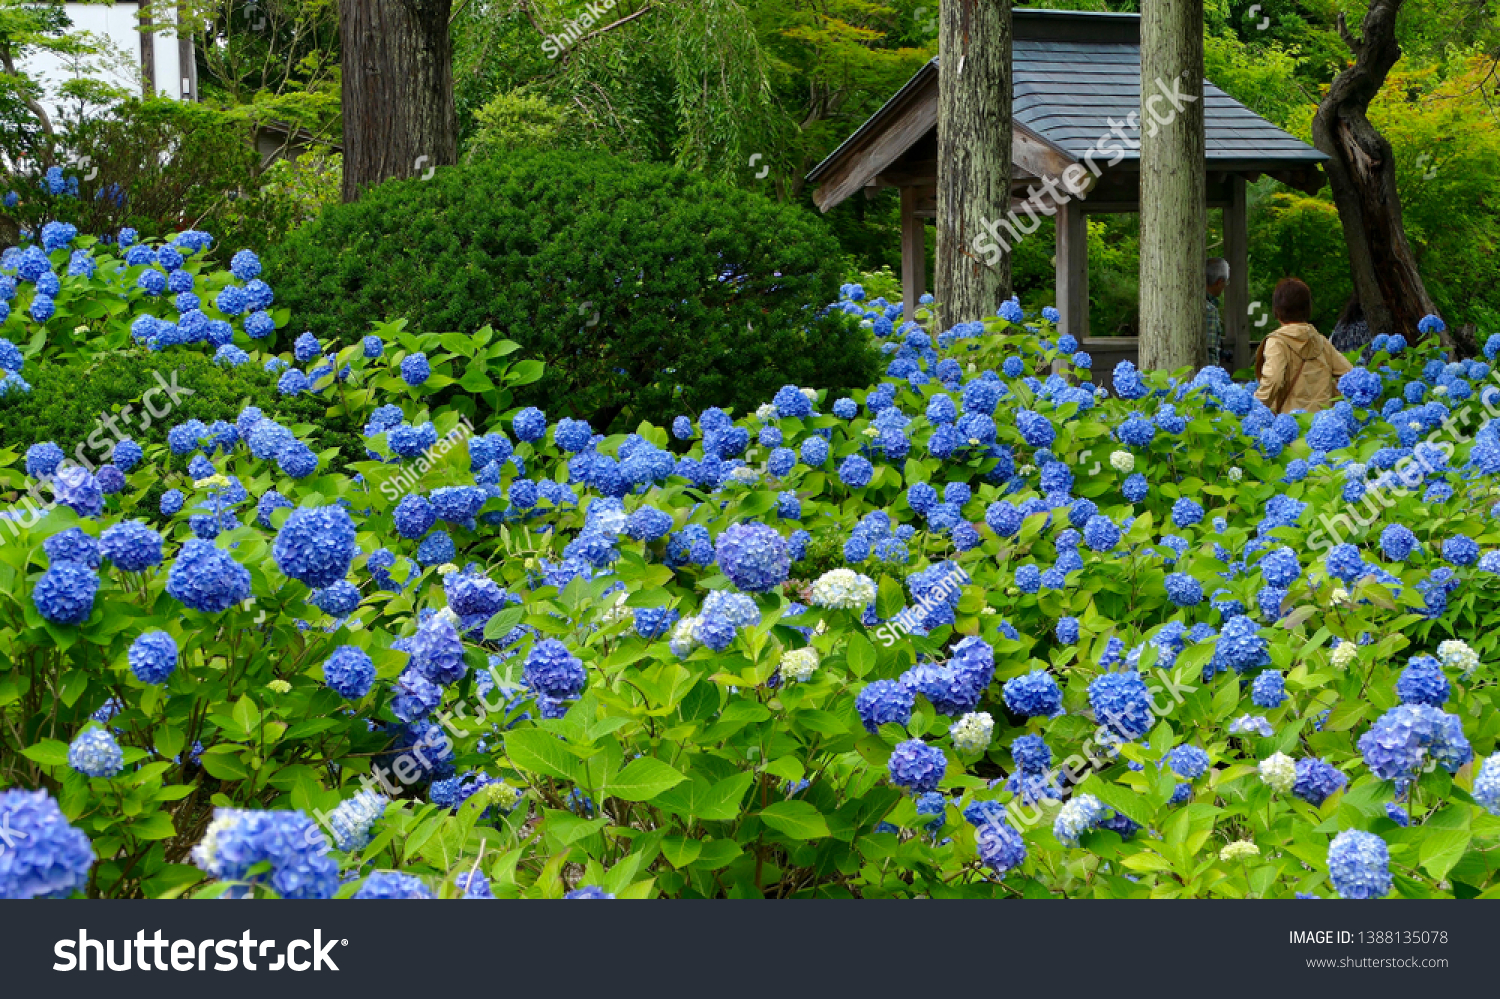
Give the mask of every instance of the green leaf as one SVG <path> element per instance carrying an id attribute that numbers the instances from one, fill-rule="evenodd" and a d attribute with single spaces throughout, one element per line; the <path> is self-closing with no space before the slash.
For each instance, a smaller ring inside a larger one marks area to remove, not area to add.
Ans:
<path id="1" fill-rule="evenodd" d="M 581 773 L 580 762 L 555 735 L 538 729 L 518 729 L 507 734 L 505 740 L 506 755 L 520 769 L 545 776 L 577 782 Z"/>
<path id="2" fill-rule="evenodd" d="M 762 810 L 759 815 L 766 824 L 791 837 L 804 840 L 822 838 L 831 834 L 822 814 L 810 803 L 800 800 L 787 800 L 775 803 Z"/>
<path id="3" fill-rule="evenodd" d="M 130 824 L 130 831 L 140 839 L 149 840 L 159 840 L 171 838 L 177 833 L 170 818 L 165 812 L 154 812 Z"/>
<path id="4" fill-rule="evenodd" d="M 876 606 L 877 614 L 880 618 L 888 620 L 896 615 L 905 605 L 905 594 L 900 584 L 889 576 L 882 576 L 879 585 Z"/>
<path id="5" fill-rule="evenodd" d="M 861 634 L 856 632 L 850 635 L 847 648 L 847 659 L 851 670 L 856 676 L 864 677 L 874 668 L 876 660 L 875 650 L 871 643 Z"/>
<path id="6" fill-rule="evenodd" d="M 653 757 L 642 757 L 627 764 L 608 785 L 606 794 L 629 801 L 647 801 L 682 782 L 686 779 L 684 775 L 669 765 Z"/>
<path id="7" fill-rule="evenodd" d="M 560 845 L 566 846 L 583 839 L 600 831 L 609 820 L 603 816 L 591 820 L 587 820 L 565 811 L 549 809 L 545 811 L 544 831 L 558 841 Z"/>
<path id="8" fill-rule="evenodd" d="M 681 868 L 693 863 L 703 852 L 703 843 L 700 839 L 678 836 L 667 836 L 661 842 L 661 853 L 673 867 Z"/>
<path id="9" fill-rule="evenodd" d="M 519 625 L 526 613 L 522 606 L 516 605 L 508 607 L 492 616 L 486 624 L 484 631 L 484 638 L 492 640 L 497 640 L 502 638 L 512 630 Z"/>
<path id="10" fill-rule="evenodd" d="M 23 750 L 23 755 L 37 763 L 49 766 L 66 766 L 68 762 L 68 745 L 58 740 L 46 739 Z"/>
<path id="11" fill-rule="evenodd" d="M 515 364 L 506 376 L 507 384 L 513 386 L 530 384 L 536 382 L 543 376 L 545 368 L 544 362 L 534 359 L 526 359 Z"/>

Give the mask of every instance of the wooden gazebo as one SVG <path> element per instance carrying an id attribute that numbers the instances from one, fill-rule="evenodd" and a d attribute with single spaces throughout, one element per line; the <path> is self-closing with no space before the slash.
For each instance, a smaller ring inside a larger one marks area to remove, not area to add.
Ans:
<path id="1" fill-rule="evenodd" d="M 1042 200 L 1056 211 L 1056 289 L 1061 331 L 1075 335 L 1096 356 L 1095 370 L 1109 370 L 1119 359 L 1136 357 L 1135 338 L 1089 338 L 1086 214 L 1138 212 L 1140 184 L 1140 23 L 1138 15 L 1021 9 L 1013 12 L 1013 159 L 1012 210 L 1039 203 L 1028 191 L 1049 178 L 1086 193 L 1062 205 Z M 936 217 L 938 62 L 935 57 L 809 175 L 817 205 L 825 212 L 857 191 L 897 187 L 901 191 L 903 296 L 908 317 L 925 289 L 924 220 Z M 1204 80 L 1207 197 L 1210 209 L 1224 209 L 1225 256 L 1232 269 L 1222 308 L 1226 337 L 1236 344 L 1236 367 L 1250 364 L 1246 184 L 1266 174 L 1310 194 L 1322 187 L 1324 154 L 1262 118 Z"/>

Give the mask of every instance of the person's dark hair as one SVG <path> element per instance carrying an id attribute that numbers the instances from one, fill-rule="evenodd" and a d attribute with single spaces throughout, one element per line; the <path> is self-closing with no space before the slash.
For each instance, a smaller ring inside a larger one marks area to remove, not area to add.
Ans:
<path id="1" fill-rule="evenodd" d="M 1272 308 L 1278 320 L 1284 323 L 1305 323 L 1310 320 L 1312 312 L 1311 294 L 1308 286 L 1298 278 L 1284 278 L 1277 285 L 1273 293 Z"/>

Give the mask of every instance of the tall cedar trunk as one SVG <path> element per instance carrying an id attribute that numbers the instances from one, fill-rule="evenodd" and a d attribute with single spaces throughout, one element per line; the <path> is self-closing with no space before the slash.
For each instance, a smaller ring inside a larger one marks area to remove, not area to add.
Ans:
<path id="1" fill-rule="evenodd" d="M 1402 334 L 1414 339 L 1420 318 L 1436 311 L 1423 283 L 1404 231 L 1392 146 L 1370 123 L 1365 112 L 1402 53 L 1395 38 L 1396 18 L 1404 0 L 1373 0 L 1362 24 L 1362 39 L 1353 38 L 1341 13 L 1337 28 L 1356 59 L 1334 80 L 1313 121 L 1314 146 L 1332 158 L 1325 166 L 1346 241 L 1356 294 L 1372 335 Z"/>
<path id="2" fill-rule="evenodd" d="M 992 265 L 973 250 L 972 241 L 986 232 L 983 222 L 1004 219 L 1010 207 L 1012 125 L 1011 120 L 1011 0 L 942 0 L 940 7 L 940 55 L 939 76 L 937 228 L 935 287 L 941 328 L 994 315 L 1000 303 L 1010 294 L 1010 257 L 1007 252 Z"/>
<path id="3" fill-rule="evenodd" d="M 457 129 L 452 80 L 449 23 L 452 0 L 340 0 L 340 36 L 344 55 L 342 85 L 343 139 L 343 201 L 356 201 L 364 189 L 388 179 L 421 176 L 434 167 L 457 163 Z"/>
<path id="4" fill-rule="evenodd" d="M 1207 221 L 1203 95 L 1203 12 L 1201 3 L 1184 0 L 1143 0 L 1141 22 L 1140 252 L 1139 259 L 1140 317 L 1139 365 L 1144 369 L 1170 370 L 1207 363 L 1205 311 L 1206 225 Z"/>

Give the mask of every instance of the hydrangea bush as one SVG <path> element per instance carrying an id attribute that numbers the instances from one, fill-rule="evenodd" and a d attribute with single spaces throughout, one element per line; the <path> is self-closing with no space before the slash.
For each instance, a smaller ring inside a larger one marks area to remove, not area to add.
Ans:
<path id="1" fill-rule="evenodd" d="M 1500 838 L 1494 635 L 1479 625 L 1495 608 L 1500 395 L 1486 361 L 1446 362 L 1428 346 L 1383 339 L 1328 413 L 1274 416 L 1216 367 L 1189 379 L 1116 367 L 1112 393 L 1095 389 L 1077 345 L 1010 301 L 994 319 L 932 334 L 850 285 L 839 301 L 888 356 L 883 380 L 847 396 L 787 385 L 750 414 L 711 408 L 617 435 L 509 403 L 508 392 L 541 374 L 492 333 L 418 337 L 392 325 L 334 353 L 312 336 L 278 358 L 249 357 L 364 424 L 363 454 L 314 454 L 295 431 L 252 407 L 172 429 L 167 444 L 110 464 L 128 485 L 112 490 L 105 471 L 67 470 L 55 441 L 0 454 L 51 483 L 56 502 L 44 518 L 0 521 L 0 818 L 28 832 L 0 853 L 0 897 L 209 895 L 317 898 L 1013 896 L 1474 897 L 1500 891 L 1488 853 Z M 159 504 L 140 502 L 152 480 L 169 487 Z"/>

